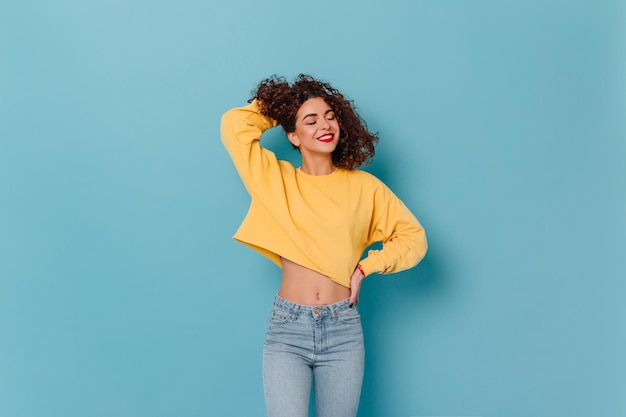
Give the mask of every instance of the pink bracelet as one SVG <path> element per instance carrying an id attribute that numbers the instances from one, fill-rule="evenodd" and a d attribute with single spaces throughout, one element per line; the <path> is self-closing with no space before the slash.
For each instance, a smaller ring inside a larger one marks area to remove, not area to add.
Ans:
<path id="1" fill-rule="evenodd" d="M 359 264 L 357 264 L 357 268 L 364 277 L 365 277 L 366 274 L 365 273 L 361 265 Z"/>

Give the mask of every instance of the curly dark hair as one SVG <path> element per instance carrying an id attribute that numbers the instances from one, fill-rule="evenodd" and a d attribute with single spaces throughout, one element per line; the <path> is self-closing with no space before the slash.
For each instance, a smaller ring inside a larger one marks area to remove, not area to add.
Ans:
<path id="1" fill-rule="evenodd" d="M 340 134 L 338 144 L 332 154 L 332 159 L 335 166 L 347 169 L 354 169 L 370 162 L 375 153 L 374 146 L 378 140 L 378 134 L 369 132 L 366 123 L 357 113 L 351 101 L 347 100 L 339 91 L 333 88 L 330 84 L 319 81 L 308 75 L 300 74 L 291 86 L 283 77 L 274 75 L 262 81 L 255 90 L 250 101 L 256 99 L 260 100 L 260 109 L 262 114 L 275 120 L 281 125 L 286 133 L 294 132 L 297 112 L 303 103 L 312 98 L 322 98 L 333 110 L 340 126 Z"/>

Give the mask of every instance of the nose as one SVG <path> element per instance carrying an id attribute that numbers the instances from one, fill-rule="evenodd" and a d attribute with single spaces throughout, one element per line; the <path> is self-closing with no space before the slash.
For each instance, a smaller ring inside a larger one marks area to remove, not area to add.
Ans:
<path id="1" fill-rule="evenodd" d="M 320 128 L 323 130 L 328 130 L 330 126 L 329 122 L 325 119 L 327 118 L 322 118 L 322 121 L 320 123 Z"/>

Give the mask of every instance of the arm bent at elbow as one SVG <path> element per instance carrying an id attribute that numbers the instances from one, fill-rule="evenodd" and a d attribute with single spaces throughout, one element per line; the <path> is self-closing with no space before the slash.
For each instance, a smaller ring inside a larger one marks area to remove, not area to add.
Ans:
<path id="1" fill-rule="evenodd" d="M 368 251 L 367 257 L 359 263 L 367 275 L 374 273 L 387 274 L 402 271 L 413 267 L 419 263 L 425 255 L 427 250 L 427 243 L 425 231 L 419 222 L 404 204 L 387 189 L 386 203 L 378 213 L 370 234 L 372 242 L 382 242 L 382 249 Z"/>
<path id="2" fill-rule="evenodd" d="M 239 174 L 247 188 L 260 179 L 276 162 L 275 155 L 270 151 L 262 147 L 259 142 L 264 131 L 277 126 L 277 122 L 261 114 L 259 110 L 258 101 L 254 101 L 246 106 L 229 110 L 221 118 L 221 139 L 231 158 Z"/>

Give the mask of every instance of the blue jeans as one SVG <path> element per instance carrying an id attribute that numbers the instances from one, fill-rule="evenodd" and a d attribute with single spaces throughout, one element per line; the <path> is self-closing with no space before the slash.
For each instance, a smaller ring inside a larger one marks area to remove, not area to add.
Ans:
<path id="1" fill-rule="evenodd" d="M 296 304 L 284 299 L 277 295 L 267 329 L 263 354 L 263 377 L 266 406 L 268 417 L 307 417 L 312 380 L 314 384 L 314 396 L 316 417 L 354 417 L 357 413 L 364 371 L 364 343 L 360 316 L 356 306 L 350 308 L 348 298 L 332 305 L 308 306 Z"/>

